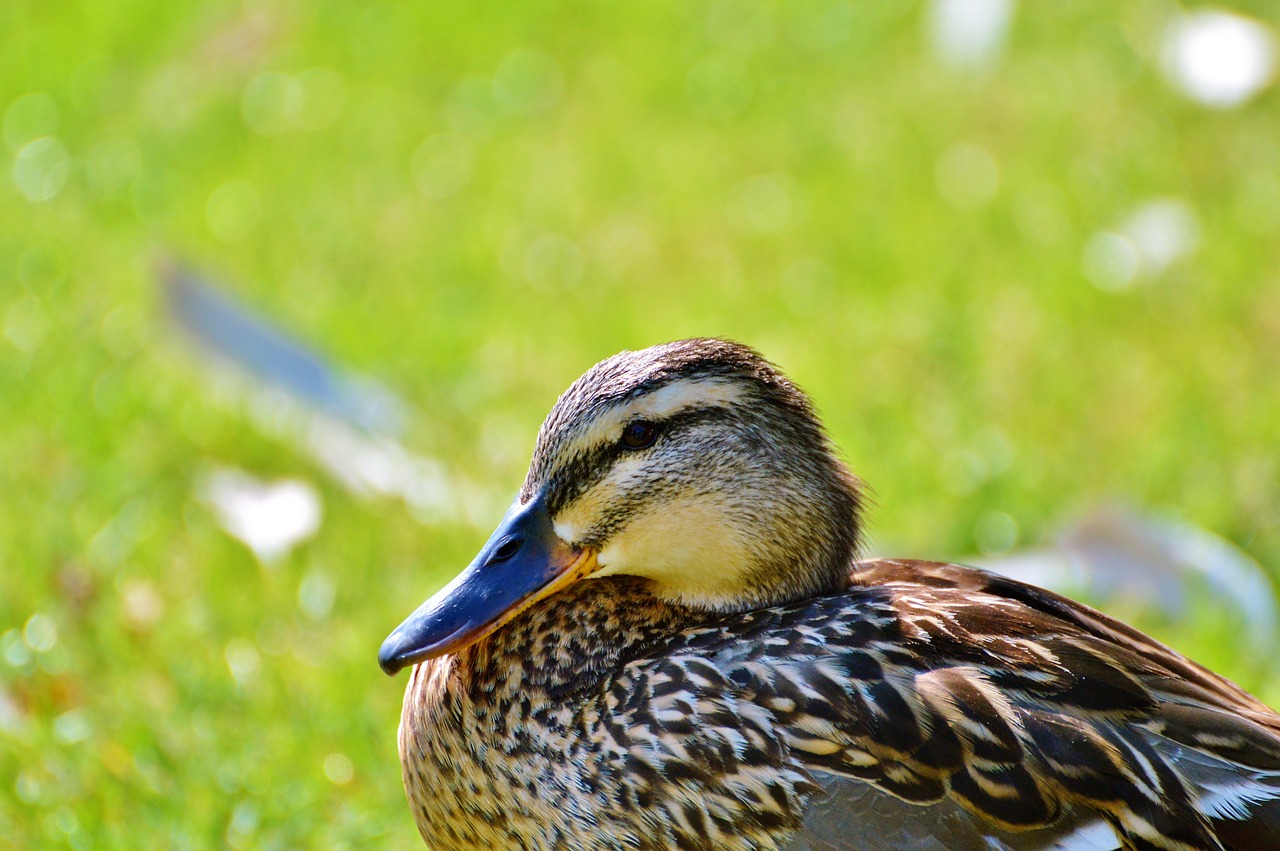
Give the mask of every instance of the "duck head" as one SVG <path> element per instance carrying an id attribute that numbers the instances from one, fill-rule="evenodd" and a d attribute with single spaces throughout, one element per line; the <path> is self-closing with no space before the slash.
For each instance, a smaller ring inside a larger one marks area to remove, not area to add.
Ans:
<path id="1" fill-rule="evenodd" d="M 402 623 L 383 643 L 378 659 L 386 673 L 463 648 L 487 636 L 528 607 L 575 582 L 622 574 L 647 579 L 655 595 L 686 607 L 719 612 L 744 611 L 834 592 L 845 587 L 859 538 L 860 486 L 836 455 L 806 395 L 750 347 L 718 339 L 691 339 L 615 355 L 594 366 L 560 397 L 541 428 L 525 483 L 504 518 L 470 566 Z"/>

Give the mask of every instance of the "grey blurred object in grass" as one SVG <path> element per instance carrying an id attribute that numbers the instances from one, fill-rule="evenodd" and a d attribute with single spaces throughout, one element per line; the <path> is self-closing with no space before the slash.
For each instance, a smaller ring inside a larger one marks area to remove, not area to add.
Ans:
<path id="1" fill-rule="evenodd" d="M 1156 608 L 1167 616 L 1182 616 L 1190 610 L 1193 596 L 1208 591 L 1241 619 L 1252 647 L 1259 652 L 1271 652 L 1277 636 L 1278 617 L 1275 591 L 1260 565 L 1232 544 L 1213 533 L 1181 521 L 1150 516 L 1125 507 L 1098 507 L 1061 529 L 1052 545 L 991 559 L 975 558 L 972 563 L 1003 575 L 1064 593 L 1085 595 L 1097 600 L 1116 599 Z"/>
<path id="2" fill-rule="evenodd" d="M 313 350 L 237 304 L 194 271 L 174 265 L 165 272 L 164 279 L 169 310 L 174 319 L 202 349 L 325 414 L 341 419 L 365 431 L 396 437 L 403 433 L 406 405 L 381 384 L 351 372 L 339 371 Z"/>
<path id="3" fill-rule="evenodd" d="M 303 450 L 349 490 L 362 497 L 383 496 L 402 498 L 415 518 L 425 522 L 455 519 L 463 508 L 458 499 L 459 492 L 472 493 L 467 484 L 451 476 L 437 459 L 410 451 L 400 442 L 412 417 L 411 407 L 381 382 L 336 365 L 271 322 L 232 299 L 211 279 L 177 263 L 169 263 L 160 273 L 171 320 L 221 378 L 207 383 L 214 394 L 230 385 L 234 395 L 242 401 L 250 420 L 268 435 Z M 201 490 L 209 503 L 212 494 L 245 491 L 262 497 L 274 485 L 255 481 L 242 471 L 217 470 L 206 476 Z M 263 512 L 271 500 L 256 498 L 234 501 L 218 500 L 217 510 L 226 529 L 258 552 L 259 548 L 235 530 L 252 527 L 261 519 L 239 516 L 230 524 L 224 515 L 234 514 L 232 503 Z M 230 490 L 216 485 L 235 479 L 245 487 Z M 275 556 L 280 555 L 279 545 L 271 547 Z"/>

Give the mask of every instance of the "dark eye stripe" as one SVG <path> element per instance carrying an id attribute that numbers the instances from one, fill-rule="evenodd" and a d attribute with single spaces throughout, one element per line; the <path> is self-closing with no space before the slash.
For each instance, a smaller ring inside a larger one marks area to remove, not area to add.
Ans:
<path id="1" fill-rule="evenodd" d="M 633 450 L 618 440 L 610 440 L 578 454 L 554 471 L 547 484 L 548 508 L 553 515 L 574 499 L 606 477 L 621 455 Z M 683 409 L 674 415 L 652 423 L 658 433 L 672 436 L 701 422 L 713 419 L 732 420 L 738 417 L 727 408 L 717 404 Z"/>

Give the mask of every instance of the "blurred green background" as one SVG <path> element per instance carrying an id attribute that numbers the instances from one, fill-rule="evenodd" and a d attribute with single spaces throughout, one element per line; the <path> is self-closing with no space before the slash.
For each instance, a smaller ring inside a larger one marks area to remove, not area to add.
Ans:
<path id="1" fill-rule="evenodd" d="M 951 43 L 944 4 L 841 2 L 304 3 L 299 1 L 173 3 L 8 0 L 0 6 L 0 88 L 5 166 L 0 195 L 0 834 L 11 847 L 418 848 L 401 789 L 394 741 L 404 680 L 383 677 L 374 656 L 388 630 L 471 558 L 519 484 L 538 424 L 558 393 L 590 364 L 616 351 L 689 335 L 729 335 L 757 346 L 811 392 L 854 468 L 876 489 L 871 531 L 877 553 L 944 558 L 999 554 L 1048 541 L 1060 525 L 1095 504 L 1128 504 L 1216 531 L 1274 573 L 1280 565 L 1280 94 L 1266 85 L 1233 104 L 1205 105 L 1169 79 L 1169 37 L 1182 7 L 1162 1 L 1012 4 L 979 48 Z M 416 503 L 351 487 L 321 462 L 305 412 L 209 366 L 167 322 L 157 270 L 175 257 L 212 273 L 236 299 L 409 401 L 404 445 L 435 488 Z M 323 506 L 315 536 L 262 560 L 223 530 L 211 491 L 229 475 L 291 481 Z M 1279 703 L 1271 660 L 1250 654 L 1238 620 L 1198 607 L 1185 617 L 1140 616 L 1140 626 Z M 1234 7 L 1274 34 L 1276 7 L 1258 1 Z"/>

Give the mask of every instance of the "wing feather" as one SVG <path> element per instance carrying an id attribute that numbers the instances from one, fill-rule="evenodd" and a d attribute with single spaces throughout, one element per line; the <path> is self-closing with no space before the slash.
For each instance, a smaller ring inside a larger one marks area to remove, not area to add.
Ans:
<path id="1" fill-rule="evenodd" d="M 1231 683 L 1124 624 L 1053 593 L 969 568 L 925 562 L 878 561 L 856 564 L 848 594 L 757 612 L 687 632 L 683 644 L 632 665 L 696 695 L 692 702 L 655 715 L 654 722 L 679 735 L 705 735 L 710 715 L 697 709 L 697 694 L 729 686 L 740 707 L 716 722 L 743 727 L 741 707 L 750 705 L 756 714 L 736 736 L 758 744 L 733 749 L 736 772 L 764 757 L 823 783 L 787 787 L 811 807 L 794 848 L 892 848 L 896 851 L 929 847 L 1039 849 L 1110 848 L 1215 851 L 1263 848 L 1251 836 L 1280 837 L 1280 716 Z M 900 828 L 921 827 L 915 844 L 874 843 L 868 830 L 833 841 L 820 835 L 837 824 L 882 817 L 891 809 Z"/>

